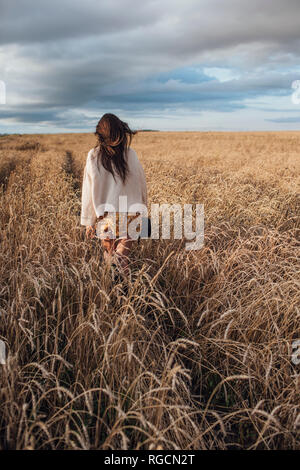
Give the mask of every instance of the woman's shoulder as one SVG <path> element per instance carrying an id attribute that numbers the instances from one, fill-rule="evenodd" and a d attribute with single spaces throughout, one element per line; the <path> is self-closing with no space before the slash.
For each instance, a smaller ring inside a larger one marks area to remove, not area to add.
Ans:
<path id="1" fill-rule="evenodd" d="M 97 147 L 94 147 L 90 149 L 87 156 L 87 160 L 90 159 L 94 158 L 96 155 L 97 151 Z"/>
<path id="2" fill-rule="evenodd" d="M 87 156 L 87 163 L 92 163 L 96 162 L 98 154 L 98 147 L 94 147 L 90 149 Z"/>
<path id="3" fill-rule="evenodd" d="M 94 173 L 95 169 L 97 165 L 97 151 L 96 147 L 91 149 L 90 149 L 87 156 L 86 163 L 87 168 L 90 173 Z"/>
<path id="4" fill-rule="evenodd" d="M 134 161 L 138 160 L 138 157 L 136 151 L 131 147 L 128 148 L 127 156 L 128 154 L 128 159 L 130 159 Z"/>

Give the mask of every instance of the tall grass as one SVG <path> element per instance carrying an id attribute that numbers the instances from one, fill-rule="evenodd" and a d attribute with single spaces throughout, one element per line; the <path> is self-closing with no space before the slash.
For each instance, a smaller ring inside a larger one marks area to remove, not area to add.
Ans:
<path id="1" fill-rule="evenodd" d="M 151 202 L 196 202 L 205 204 L 205 245 L 201 251 L 186 252 L 183 241 L 145 241 L 134 249 L 131 266 L 132 276 L 129 283 L 114 283 L 103 261 L 103 253 L 97 241 L 86 241 L 79 223 L 81 178 L 87 152 L 95 143 L 91 135 L 11 136 L 1 139 L 0 175 L 6 175 L 1 179 L 0 212 L 1 236 L 0 339 L 6 343 L 8 353 L 6 365 L 0 365 L 0 449 L 299 449 L 300 411 L 299 400 L 300 382 L 299 367 L 291 361 L 292 342 L 300 337 L 299 277 L 299 163 L 297 151 L 300 139 L 299 133 L 227 133 L 148 133 L 138 135 L 134 144 L 145 168 Z"/>

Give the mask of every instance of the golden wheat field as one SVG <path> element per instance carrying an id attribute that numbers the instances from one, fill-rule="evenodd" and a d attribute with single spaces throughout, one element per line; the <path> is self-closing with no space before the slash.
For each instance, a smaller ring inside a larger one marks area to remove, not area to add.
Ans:
<path id="1" fill-rule="evenodd" d="M 203 203 L 205 212 L 205 245 L 200 251 L 186 251 L 182 240 L 145 240 L 133 250 L 131 263 L 132 277 L 126 290 L 123 281 L 114 284 L 102 257 L 102 250 L 97 240 L 85 240 L 79 217 L 82 178 L 87 152 L 97 143 L 93 134 L 22 135 L 0 137 L 0 212 L 1 230 L 0 301 L 0 338 L 6 345 L 6 363 L 0 366 L 0 449 L 300 449 L 300 364 L 292 361 L 293 341 L 300 339 L 299 272 L 299 175 L 300 132 L 256 133 L 140 132 L 131 143 L 145 168 L 150 203 Z"/>

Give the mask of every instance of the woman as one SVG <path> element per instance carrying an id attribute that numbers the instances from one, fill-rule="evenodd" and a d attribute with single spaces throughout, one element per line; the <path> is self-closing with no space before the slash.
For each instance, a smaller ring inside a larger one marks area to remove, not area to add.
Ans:
<path id="1" fill-rule="evenodd" d="M 116 116 L 112 114 L 104 114 L 97 125 L 95 134 L 98 139 L 98 145 L 89 151 L 84 172 L 82 191 L 81 224 L 86 226 L 86 238 L 99 237 L 105 250 L 105 259 L 110 260 L 113 255 L 115 262 L 126 276 L 129 272 L 128 265 L 128 256 L 132 247 L 133 240 L 128 233 L 128 225 L 134 218 L 138 217 L 139 212 L 124 212 L 119 208 L 120 196 L 127 196 L 127 208 L 135 204 L 147 205 L 147 190 L 144 171 L 135 152 L 130 146 L 134 132 L 129 128 L 128 124 L 122 121 Z M 122 231 L 122 238 L 120 238 L 119 225 L 120 221 L 125 224 L 125 237 Z"/>

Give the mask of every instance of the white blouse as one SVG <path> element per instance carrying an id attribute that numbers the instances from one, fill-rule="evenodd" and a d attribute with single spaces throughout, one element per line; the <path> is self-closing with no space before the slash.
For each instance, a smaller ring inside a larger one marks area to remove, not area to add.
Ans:
<path id="1" fill-rule="evenodd" d="M 95 224 L 98 217 L 104 214 L 104 212 L 119 211 L 124 212 L 124 200 L 126 200 L 127 206 L 126 212 L 137 212 L 138 208 L 133 210 L 133 204 L 140 204 L 147 205 L 147 189 L 144 171 L 135 151 L 130 147 L 127 154 L 128 172 L 125 184 L 115 170 L 115 177 L 101 165 L 101 159 L 99 163 L 100 172 L 97 166 L 97 158 L 98 148 L 93 148 L 88 153 L 84 172 L 82 188 L 81 213 L 81 225 L 87 226 Z M 127 200 L 124 198 L 119 199 L 120 196 L 127 196 Z"/>

